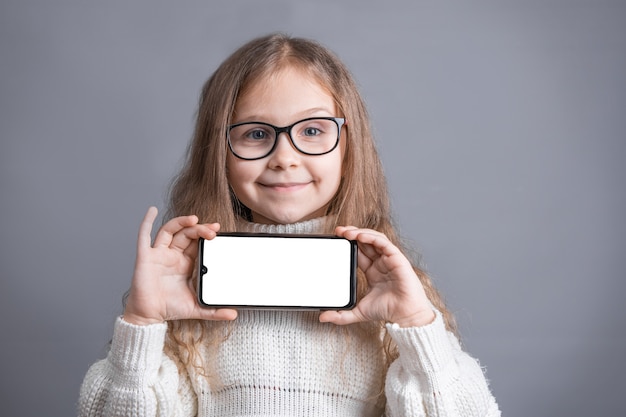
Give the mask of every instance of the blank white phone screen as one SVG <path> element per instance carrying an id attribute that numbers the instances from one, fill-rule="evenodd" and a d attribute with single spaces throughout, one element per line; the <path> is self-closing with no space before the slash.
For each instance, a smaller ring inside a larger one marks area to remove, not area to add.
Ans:
<path id="1" fill-rule="evenodd" d="M 323 308 L 342 308 L 351 302 L 352 249 L 350 240 L 338 238 L 314 238 L 294 237 L 236 236 L 218 235 L 215 239 L 204 241 L 202 261 L 207 272 L 201 276 L 201 301 L 207 305 Z"/>

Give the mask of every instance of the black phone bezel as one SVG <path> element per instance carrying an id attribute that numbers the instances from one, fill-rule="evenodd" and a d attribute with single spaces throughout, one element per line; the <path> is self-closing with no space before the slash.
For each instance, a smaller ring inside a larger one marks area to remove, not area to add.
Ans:
<path id="1" fill-rule="evenodd" d="M 350 277 L 349 302 L 343 306 L 313 306 L 271 305 L 227 304 L 207 304 L 202 299 L 203 276 L 207 273 L 207 269 L 204 264 L 204 247 L 205 239 L 200 238 L 198 242 L 197 271 L 198 275 L 197 284 L 197 298 L 200 305 L 206 308 L 223 308 L 246 309 L 281 310 L 348 310 L 355 307 L 357 299 L 357 268 L 358 246 L 356 241 L 333 235 L 309 234 L 284 234 L 262 233 L 230 232 L 220 232 L 216 236 L 250 237 L 248 238 L 264 237 L 288 239 L 300 238 L 311 239 L 342 239 L 350 242 Z"/>

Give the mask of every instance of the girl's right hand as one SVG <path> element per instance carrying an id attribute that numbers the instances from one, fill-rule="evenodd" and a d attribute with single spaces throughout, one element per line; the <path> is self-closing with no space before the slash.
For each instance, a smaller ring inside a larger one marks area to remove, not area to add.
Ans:
<path id="1" fill-rule="evenodd" d="M 215 309 L 203 308 L 198 304 L 192 278 L 198 250 L 198 238 L 213 239 L 219 229 L 219 224 L 198 224 L 198 219 L 195 215 L 179 217 L 169 220 L 158 232 L 152 245 L 151 240 L 151 233 L 157 214 L 157 207 L 150 207 L 142 222 L 139 231 L 135 269 L 123 317 L 129 323 L 140 325 L 159 323 L 169 320 L 190 319 L 217 320 L 234 320 L 237 316 L 237 311 L 230 309 Z"/>

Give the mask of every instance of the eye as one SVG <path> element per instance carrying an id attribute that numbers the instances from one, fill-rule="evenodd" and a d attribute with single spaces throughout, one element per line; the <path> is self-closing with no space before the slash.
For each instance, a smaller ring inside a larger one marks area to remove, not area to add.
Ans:
<path id="1" fill-rule="evenodd" d="M 269 133 L 261 129 L 254 129 L 249 131 L 246 135 L 247 140 L 248 139 L 255 140 L 262 140 L 267 139 Z"/>
<path id="2" fill-rule="evenodd" d="M 304 136 L 316 136 L 321 134 L 322 132 L 321 130 L 315 127 L 306 127 L 303 131 Z"/>

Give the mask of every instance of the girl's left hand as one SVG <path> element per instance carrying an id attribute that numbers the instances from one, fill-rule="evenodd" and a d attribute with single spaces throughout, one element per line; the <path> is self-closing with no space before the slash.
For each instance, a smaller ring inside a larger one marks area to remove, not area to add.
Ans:
<path id="1" fill-rule="evenodd" d="M 398 248 L 383 234 L 377 231 L 368 229 L 361 229 L 350 227 L 337 227 L 335 231 L 337 235 L 351 240 L 356 240 L 358 244 L 358 266 L 364 273 L 369 285 L 369 291 L 352 310 L 332 311 L 326 311 L 321 313 L 319 318 L 321 322 L 330 322 L 341 325 L 367 321 L 383 321 L 396 323 L 401 327 L 423 326 L 432 322 L 435 316 L 430 303 L 420 282 L 410 262 Z"/>

